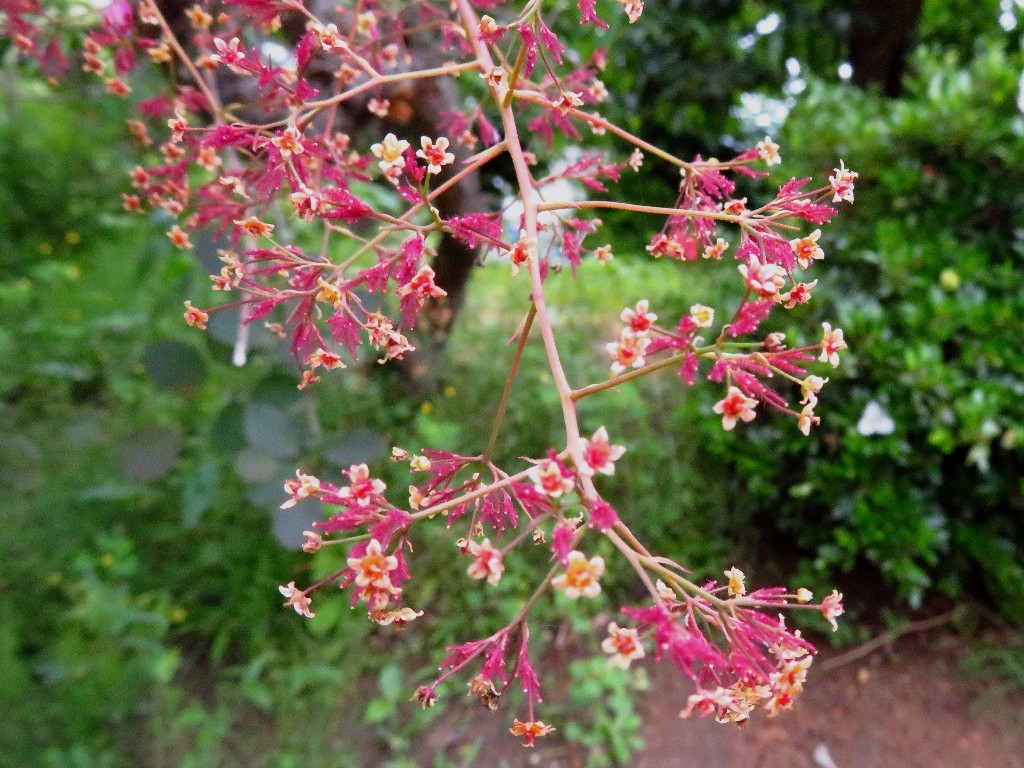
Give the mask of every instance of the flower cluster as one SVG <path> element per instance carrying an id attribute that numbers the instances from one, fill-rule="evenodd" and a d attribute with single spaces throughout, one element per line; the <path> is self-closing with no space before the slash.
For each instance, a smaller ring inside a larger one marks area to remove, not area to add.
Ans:
<path id="1" fill-rule="evenodd" d="M 494 710 L 512 684 L 522 690 L 525 711 L 509 728 L 527 747 L 556 729 L 537 716 L 541 685 L 531 660 L 530 609 L 546 592 L 571 600 L 600 599 L 606 563 L 595 546 L 602 538 L 639 576 L 651 600 L 608 625 L 601 647 L 612 665 L 624 668 L 650 655 L 675 665 L 696 684 L 682 712 L 742 723 L 756 707 L 773 714 L 789 707 L 803 686 L 815 649 L 777 614 L 783 608 L 816 610 L 834 629 L 844 607 L 837 591 L 815 605 L 808 590 L 751 589 L 735 566 L 724 584 L 693 584 L 682 566 L 648 552 L 596 485 L 610 482 L 626 450 L 603 428 L 581 431 L 576 401 L 671 366 L 692 386 L 700 373 L 725 390 L 713 408 L 727 431 L 772 409 L 792 417 L 805 435 L 821 420 L 814 411 L 826 379 L 807 370 L 814 362 L 837 366 L 847 345 L 842 330 L 823 322 L 821 339 L 790 346 L 783 334 L 760 331 L 772 312 L 808 303 L 818 282 L 804 275 L 826 259 L 822 227 L 837 213 L 832 203 L 853 203 L 856 174 L 841 161 L 824 187 L 808 188 L 811 179 L 790 179 L 762 206 L 736 196 L 732 173 L 760 179 L 781 162 L 781 148 L 770 136 L 728 161 L 686 160 L 658 151 L 602 116 L 604 51 L 583 60 L 568 54 L 536 2 L 514 9 L 502 1 L 413 2 L 409 14 L 375 1 L 329 8 L 324 17 L 286 0 L 199 0 L 179 15 L 152 0 L 112 0 L 83 41 L 82 67 L 122 99 L 148 86 L 150 66 L 181 77 L 172 91 L 143 98 L 127 128 L 144 161 L 129 174 L 121 204 L 130 213 L 159 212 L 173 221 L 165 234 L 176 248 L 190 249 L 198 232 L 212 232 L 226 241 L 210 287 L 229 301 L 201 309 L 185 301 L 184 321 L 202 331 L 213 313 L 241 305 L 243 325 L 260 322 L 287 339 L 304 388 L 355 363 L 366 346 L 382 364 L 414 352 L 415 325 L 421 317 L 449 318 L 458 307 L 438 254 L 453 243 L 481 259 L 497 256 L 528 281 L 530 298 L 505 392 L 510 388 L 532 328 L 538 328 L 566 430 L 565 445 L 516 465 L 493 460 L 505 402 L 503 398 L 486 451 L 469 457 L 437 449 L 392 452 L 415 478 L 398 497 L 365 463 L 322 477 L 301 471 L 284 483 L 284 509 L 308 500 L 329 504 L 332 513 L 305 534 L 304 552 L 344 547 L 343 564 L 334 574 L 308 587 L 280 586 L 285 605 L 312 620 L 312 592 L 340 585 L 376 624 L 399 629 L 424 613 L 403 603 L 412 572 L 410 530 L 436 520 L 454 530 L 465 567 L 465 587 L 498 588 L 516 547 L 540 547 L 550 561 L 548 573 L 519 613 L 494 634 L 449 648 L 436 680 L 418 689 L 415 698 L 432 707 L 449 679 L 466 673 L 469 693 Z M 586 243 L 603 225 L 582 211 L 614 207 L 650 220 L 648 253 L 669 270 L 735 258 L 736 310 L 694 303 L 678 317 L 632 297 L 609 344 L 610 378 L 573 388 L 562 362 L 544 286 L 563 265 L 575 274 L 586 256 L 602 266 L 613 260 L 612 245 Z M 54 21 L 36 0 L 0 0 L 0 27 L 20 56 L 34 56 L 49 76 L 68 67 Z M 513 168 L 520 218 L 514 242 L 507 241 L 503 210 L 475 209 L 461 185 L 503 155 Z M 645 172 L 658 162 L 679 170 L 678 195 L 670 207 L 641 206 L 604 197 L 623 174 Z M 466 98 L 432 123 L 414 112 L 418 84 L 462 82 Z M 582 129 L 622 140 L 613 156 L 583 151 L 568 161 L 554 154 L 554 133 L 579 141 Z M 293 19 L 294 57 L 283 62 L 263 48 L 286 14 Z M 594 0 L 579 0 L 580 21 L 606 27 Z M 630 24 L 642 18 L 643 2 L 618 0 Z M 444 56 L 423 55 L 414 40 L 429 35 Z M 554 191 L 570 184 L 590 197 L 560 200 Z M 786 395 L 798 390 L 800 411 L 790 407 Z"/>

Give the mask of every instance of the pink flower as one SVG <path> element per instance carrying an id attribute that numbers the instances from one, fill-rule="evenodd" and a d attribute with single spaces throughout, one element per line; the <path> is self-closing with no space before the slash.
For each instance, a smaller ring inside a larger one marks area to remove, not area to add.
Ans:
<path id="1" fill-rule="evenodd" d="M 722 238 L 717 238 L 715 243 L 706 246 L 701 256 L 705 259 L 720 260 L 729 247 L 729 243 Z"/>
<path id="2" fill-rule="evenodd" d="M 817 229 L 810 234 L 801 238 L 797 238 L 789 241 L 795 255 L 797 263 L 804 269 L 808 268 L 813 260 L 820 260 L 824 259 L 824 253 L 818 244 L 821 233 L 821 229 Z"/>
<path id="3" fill-rule="evenodd" d="M 303 553 L 314 553 L 319 551 L 323 541 L 322 537 L 318 532 L 307 530 L 303 532 L 303 534 L 305 540 L 302 546 Z"/>
<path id="4" fill-rule="evenodd" d="M 836 618 L 846 612 L 842 603 L 842 594 L 835 590 L 824 599 L 821 606 L 822 614 L 832 627 L 833 631 L 837 631 L 838 627 Z"/>
<path id="5" fill-rule="evenodd" d="M 842 329 L 838 329 L 833 330 L 829 322 L 822 322 L 823 338 L 821 344 L 821 353 L 818 359 L 822 362 L 828 362 L 834 367 L 838 367 L 839 363 L 839 351 L 847 349 L 847 345 L 844 340 L 844 335 Z"/>
<path id="6" fill-rule="evenodd" d="M 681 259 L 686 258 L 686 246 L 675 237 L 663 234 L 657 234 L 646 248 L 649 253 L 656 258 L 663 256 L 668 258 Z"/>
<path id="7" fill-rule="evenodd" d="M 371 500 L 373 496 L 380 496 L 386 489 L 386 484 L 378 479 L 370 478 L 367 464 L 351 465 L 349 470 L 343 472 L 350 478 L 350 485 L 340 489 L 338 495 L 343 498 L 353 500 L 358 503 L 363 504 Z"/>
<path id="8" fill-rule="evenodd" d="M 278 148 L 282 156 L 286 158 L 294 154 L 301 154 L 305 151 L 301 141 L 301 133 L 293 126 L 289 126 L 279 135 L 271 139 L 271 143 Z"/>
<path id="9" fill-rule="evenodd" d="M 819 281 L 815 280 L 809 283 L 797 283 L 787 292 L 779 296 L 779 300 L 786 309 L 791 309 L 799 304 L 805 304 L 811 300 L 811 292 Z"/>
<path id="10" fill-rule="evenodd" d="M 754 419 L 756 415 L 754 411 L 758 401 L 746 396 L 738 387 L 730 386 L 725 398 L 716 403 L 713 408 L 715 413 L 722 415 L 723 430 L 729 431 L 734 428 L 738 420 L 748 422 Z"/>
<path id="11" fill-rule="evenodd" d="M 245 54 L 239 48 L 240 42 L 239 38 L 234 37 L 227 43 L 219 37 L 215 37 L 213 41 L 218 53 L 209 55 L 209 61 L 235 68 L 245 58 Z"/>
<path id="12" fill-rule="evenodd" d="M 321 483 L 319 479 L 312 475 L 303 474 L 300 470 L 296 470 L 296 479 L 289 479 L 284 481 L 284 489 L 290 498 L 279 507 L 283 509 L 291 508 L 304 499 L 314 496 L 320 491 Z"/>
<path id="13" fill-rule="evenodd" d="M 431 267 L 423 265 L 407 284 L 400 287 L 397 292 L 398 296 L 414 295 L 421 301 L 427 297 L 441 298 L 447 295 L 446 291 L 440 288 L 434 283 L 435 273 Z"/>
<path id="14" fill-rule="evenodd" d="M 734 566 L 723 573 L 729 579 L 727 591 L 730 596 L 741 596 L 746 593 L 745 580 L 745 574 L 739 569 Z"/>
<path id="15" fill-rule="evenodd" d="M 389 611 L 374 620 L 380 625 L 385 626 L 393 624 L 399 631 L 405 624 L 414 620 L 423 615 L 423 611 L 416 611 L 409 607 L 404 607 L 400 609 Z"/>
<path id="16" fill-rule="evenodd" d="M 380 542 L 376 539 L 371 539 L 362 557 L 347 557 L 347 566 L 355 572 L 355 584 L 360 587 L 369 589 L 391 591 L 392 585 L 389 573 L 398 568 L 398 558 L 392 555 L 386 557 L 383 553 Z"/>
<path id="17" fill-rule="evenodd" d="M 294 580 L 287 585 L 278 587 L 279 591 L 286 599 L 284 606 L 291 607 L 300 615 L 308 618 L 312 618 L 316 615 L 310 610 L 311 600 L 304 592 L 296 587 Z"/>
<path id="18" fill-rule="evenodd" d="M 439 137 L 435 142 L 426 136 L 421 136 L 421 149 L 415 154 L 428 162 L 427 170 L 430 174 L 439 174 L 443 166 L 453 163 L 455 159 L 454 153 L 448 152 L 449 140 L 445 137 Z"/>
<path id="19" fill-rule="evenodd" d="M 559 98 L 551 105 L 563 115 L 567 115 L 572 109 L 580 107 L 584 104 L 579 94 L 574 92 L 563 91 Z"/>
<path id="20" fill-rule="evenodd" d="M 582 552 L 575 550 L 568 554 L 568 562 L 566 571 L 555 578 L 552 582 L 552 586 L 556 589 L 564 590 L 567 597 L 574 600 L 582 595 L 588 597 L 595 597 L 601 592 L 600 577 L 604 574 L 605 564 L 602 557 L 596 556 L 588 560 Z"/>
<path id="21" fill-rule="evenodd" d="M 420 686 L 416 691 L 414 698 L 421 703 L 424 708 L 432 707 L 436 705 L 438 698 L 436 691 L 434 688 L 427 686 Z"/>
<path id="22" fill-rule="evenodd" d="M 485 73 L 481 73 L 480 77 L 485 80 L 486 84 L 497 91 L 498 95 L 503 97 L 508 87 L 508 80 L 507 71 L 502 67 L 498 66 Z"/>
<path id="23" fill-rule="evenodd" d="M 338 368 L 345 368 L 347 367 L 338 354 L 319 347 L 309 358 L 309 364 L 311 368 L 322 367 L 331 370 Z"/>
<path id="24" fill-rule="evenodd" d="M 184 249 L 193 247 L 188 234 L 179 225 L 175 224 L 170 231 L 166 232 L 168 237 L 177 248 Z"/>
<path id="25" fill-rule="evenodd" d="M 834 170 L 834 174 L 828 178 L 834 196 L 832 202 L 837 202 L 844 201 L 854 203 L 854 181 L 858 178 L 859 174 L 851 170 L 845 168 L 844 162 L 841 159 L 840 167 Z"/>
<path id="26" fill-rule="evenodd" d="M 529 721 L 525 722 L 515 719 L 510 729 L 511 734 L 518 737 L 520 736 L 524 737 L 524 746 L 533 747 L 536 739 L 546 735 L 556 730 L 553 726 L 547 725 L 542 721 Z"/>
<path id="27" fill-rule="evenodd" d="M 620 0 L 624 5 L 624 9 L 630 24 L 632 24 L 639 20 L 644 8 L 644 3 L 640 0 Z"/>
<path id="28" fill-rule="evenodd" d="M 769 166 L 781 163 L 781 157 L 779 153 L 780 146 L 774 142 L 770 136 L 766 136 L 762 141 L 757 143 L 756 148 L 759 158 Z"/>
<path id="29" fill-rule="evenodd" d="M 492 545 L 486 537 L 482 542 L 468 541 L 467 550 L 474 559 L 467 569 L 468 575 L 475 579 L 486 579 L 488 583 L 494 586 L 498 584 L 504 569 L 501 551 Z"/>
<path id="30" fill-rule="evenodd" d="M 645 298 L 637 302 L 635 308 L 624 308 L 619 316 L 621 320 L 627 327 L 623 334 L 627 334 L 641 336 L 649 334 L 654 322 L 657 320 L 657 315 L 649 311 L 649 302 Z"/>
<path id="31" fill-rule="evenodd" d="M 497 24 L 493 17 L 484 14 L 480 19 L 478 27 L 479 35 L 481 39 L 489 44 L 497 43 L 505 29 Z"/>
<path id="32" fill-rule="evenodd" d="M 184 301 L 185 311 L 183 315 L 186 322 L 189 326 L 193 326 L 201 330 L 205 330 L 209 317 L 207 312 L 197 309 L 192 304 L 190 300 Z"/>
<path id="33" fill-rule="evenodd" d="M 375 156 L 379 158 L 379 168 L 386 173 L 394 169 L 401 169 L 405 167 L 404 151 L 409 148 L 409 141 L 400 140 L 392 133 L 388 133 L 381 142 L 376 143 L 371 146 L 371 150 Z"/>
<path id="34" fill-rule="evenodd" d="M 340 47 L 345 45 L 344 41 L 337 27 L 333 22 L 326 25 L 316 24 L 313 28 L 319 39 L 323 50 L 328 52 L 336 47 Z"/>
<path id="35" fill-rule="evenodd" d="M 295 208 L 296 214 L 308 222 L 312 221 L 313 217 L 323 201 L 321 196 L 313 190 L 303 185 L 299 190 L 290 194 L 289 199 Z"/>
<path id="36" fill-rule="evenodd" d="M 606 350 L 612 359 L 611 372 L 615 376 L 630 367 L 635 368 L 641 368 L 645 363 L 644 355 L 651 341 L 646 335 L 633 335 L 624 330 L 618 341 L 606 344 Z"/>
<path id="37" fill-rule="evenodd" d="M 591 475 L 598 473 L 613 475 L 615 471 L 614 463 L 624 454 L 625 448 L 620 445 L 610 445 L 607 429 L 603 425 L 594 434 L 591 439 L 581 438 L 581 444 L 582 464 L 578 467 L 580 474 Z"/>
<path id="38" fill-rule="evenodd" d="M 756 256 L 751 256 L 749 264 L 740 264 L 738 269 L 743 276 L 749 289 L 755 292 L 760 296 L 766 298 L 773 298 L 785 284 L 785 270 L 779 265 L 768 263 L 762 264 Z"/>
<path id="39" fill-rule="evenodd" d="M 572 492 L 574 485 L 574 478 L 564 476 L 557 462 L 548 459 L 542 461 L 531 468 L 528 472 L 528 476 L 534 483 L 537 492 L 557 498 L 564 493 Z"/>
<path id="40" fill-rule="evenodd" d="M 735 704 L 735 696 L 731 690 L 721 687 L 711 690 L 699 690 L 688 697 L 686 708 L 680 713 L 680 717 L 686 718 L 695 713 L 704 716 L 708 716 L 732 709 Z"/>
<path id="41" fill-rule="evenodd" d="M 374 96 L 369 99 L 367 106 L 368 111 L 380 118 L 387 118 L 389 114 L 391 106 L 391 103 L 389 99 Z"/>
<path id="42" fill-rule="evenodd" d="M 620 628 L 614 621 L 608 624 L 609 637 L 603 641 L 601 646 L 603 651 L 610 655 L 609 661 L 611 665 L 624 669 L 628 668 L 633 660 L 643 658 L 645 653 L 636 630 L 631 628 Z"/>
<path id="43" fill-rule="evenodd" d="M 801 390 L 802 398 L 800 402 L 805 405 L 809 404 L 813 406 L 817 404 L 817 394 L 823 388 L 824 384 L 828 382 L 828 378 L 824 378 L 814 375 L 809 375 L 801 384 Z"/>
<path id="44" fill-rule="evenodd" d="M 705 305 L 697 304 L 691 305 L 689 317 L 697 328 L 706 328 L 711 327 L 714 321 L 714 309 Z"/>
<path id="45" fill-rule="evenodd" d="M 599 264 L 604 265 L 611 261 L 613 257 L 612 249 L 611 245 L 605 245 L 594 249 L 593 254 L 594 258 Z"/>
<path id="46" fill-rule="evenodd" d="M 234 220 L 233 223 L 254 237 L 269 237 L 273 232 L 275 225 L 264 222 L 255 216 L 250 216 L 243 220 Z"/>
<path id="47" fill-rule="evenodd" d="M 741 216 L 747 212 L 746 204 L 748 200 L 746 197 L 742 198 L 731 199 L 722 206 L 723 211 L 734 216 Z"/>
<path id="48" fill-rule="evenodd" d="M 530 246 L 533 241 L 526 236 L 526 233 L 521 231 L 519 240 L 513 246 L 509 253 L 509 257 L 512 264 L 512 275 L 517 274 L 521 266 L 529 262 L 531 250 Z"/>
<path id="49" fill-rule="evenodd" d="M 813 405 L 809 403 L 803 407 L 798 418 L 798 428 L 805 436 L 809 436 L 811 427 L 820 424 L 820 418 L 814 415 Z"/>
<path id="50" fill-rule="evenodd" d="M 172 132 L 171 139 L 172 142 L 180 142 L 189 128 L 189 124 L 186 118 L 180 112 L 176 112 L 174 117 L 168 120 L 167 123 Z"/>

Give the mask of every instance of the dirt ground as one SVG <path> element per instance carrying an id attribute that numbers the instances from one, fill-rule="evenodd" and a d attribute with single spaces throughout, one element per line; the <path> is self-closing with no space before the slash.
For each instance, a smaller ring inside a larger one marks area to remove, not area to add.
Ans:
<path id="1" fill-rule="evenodd" d="M 665 664 L 650 666 L 651 688 L 639 702 L 644 716 L 644 747 L 629 768 L 926 768 L 1024 768 L 1024 697 L 985 701 L 985 684 L 963 673 L 958 665 L 965 651 L 952 633 L 903 637 L 893 648 L 825 672 L 811 672 L 806 691 L 793 710 L 773 719 L 756 716 L 743 728 L 702 720 L 680 720 L 678 714 L 691 690 L 689 682 Z M 553 740 L 529 750 L 510 743 L 504 716 L 468 710 L 443 719 L 447 724 L 431 733 L 425 753 L 444 752 L 458 766 L 459 745 L 480 737 L 484 746 L 469 764 L 477 768 L 575 768 L 582 765 L 582 754 Z M 420 765 L 434 765 L 432 758 Z M 818 661 L 830 658 L 825 652 Z"/>

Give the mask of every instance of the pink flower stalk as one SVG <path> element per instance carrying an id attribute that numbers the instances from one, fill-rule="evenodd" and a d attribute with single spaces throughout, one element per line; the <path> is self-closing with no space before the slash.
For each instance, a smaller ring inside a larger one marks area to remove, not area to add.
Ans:
<path id="1" fill-rule="evenodd" d="M 587 439 L 580 430 L 576 401 L 667 368 L 694 387 L 702 375 L 728 389 L 714 407 L 726 431 L 755 418 L 758 403 L 789 416 L 805 435 L 817 424 L 818 393 L 827 381 L 810 370 L 817 362 L 838 366 L 844 333 L 824 322 L 821 344 L 789 347 L 782 333 L 754 336 L 770 316 L 809 302 L 818 280 L 793 276 L 822 262 L 821 229 L 838 212 L 828 203 L 853 202 L 856 174 L 842 162 L 818 189 L 807 178 L 785 181 L 769 201 L 735 198 L 737 176 L 760 177 L 782 160 L 770 136 L 733 158 L 683 160 L 659 151 L 585 106 L 605 102 L 607 50 L 577 58 L 550 27 L 546 7 L 522 19 L 496 1 L 456 0 L 423 18 L 445 55 L 421 62 L 405 44 L 405 20 L 393 8 L 371 3 L 351 12 L 310 10 L 292 62 L 247 53 L 240 33 L 295 9 L 287 0 L 233 0 L 211 13 L 204 2 L 182 11 L 187 42 L 149 1 L 136 5 L 116 0 L 83 42 L 82 69 L 117 96 L 134 100 L 140 112 L 127 129 L 148 160 L 129 174 L 124 210 L 172 216 L 167 236 L 175 248 L 192 248 L 191 233 L 224 231 L 232 240 L 210 282 L 244 308 L 245 323 L 263 323 L 284 339 L 303 370 L 299 388 L 315 385 L 323 371 L 343 369 L 342 348 L 356 361 L 364 344 L 376 349 L 380 363 L 405 358 L 424 304 L 444 323 L 450 285 L 427 263 L 451 241 L 487 256 L 507 256 L 532 305 L 517 340 L 541 338 L 565 429 L 565 448 L 524 468 L 491 463 L 501 451 L 499 414 L 488 447 L 469 457 L 434 449 L 398 454 L 418 476 L 399 508 L 383 497 L 387 487 L 363 463 L 349 467 L 342 488 L 300 471 L 285 483 L 284 509 L 311 497 L 339 508 L 304 534 L 306 553 L 324 551 L 336 532 L 352 537 L 345 568 L 303 592 L 292 582 L 279 588 L 289 607 L 310 618 L 310 592 L 332 583 L 351 588 L 351 603 L 365 602 L 370 621 L 400 629 L 423 613 L 400 604 L 403 584 L 413 576 L 409 530 L 413 525 L 448 524 L 469 559 L 468 576 L 498 584 L 509 551 L 536 543 L 550 549 L 553 572 L 512 621 L 491 636 L 451 648 L 437 681 L 416 691 L 420 702 L 431 707 L 447 677 L 468 672 L 471 692 L 490 708 L 513 683 L 523 691 L 526 712 L 510 729 L 528 745 L 555 729 L 539 718 L 540 682 L 530 661 L 528 613 L 543 590 L 558 590 L 571 599 L 600 595 L 605 561 L 579 551 L 583 537 L 601 537 L 640 573 L 653 603 L 624 611 L 636 628 L 609 625 L 602 647 L 612 664 L 625 668 L 648 652 L 675 664 L 697 687 L 682 711 L 741 723 L 757 708 L 773 714 L 789 707 L 805 681 L 814 648 L 772 615 L 792 602 L 817 609 L 834 628 L 844 606 L 837 590 L 816 607 L 808 590 L 748 589 L 743 572 L 731 567 L 724 583 L 699 587 L 686 581 L 684 568 L 648 552 L 594 486 L 596 475 L 613 475 L 625 451 L 601 427 Z M 585 254 L 605 266 L 615 250 L 600 234 L 601 221 L 587 208 L 620 208 L 648 228 L 647 253 L 673 271 L 724 258 L 736 236 L 741 299 L 714 339 L 715 309 L 698 303 L 658 322 L 646 299 L 625 298 L 618 337 L 606 344 L 612 380 L 569 384 L 546 287 L 559 271 L 551 256 L 559 249 L 572 272 L 586 279 Z M 518 217 L 515 240 L 508 239 L 503 210 L 469 209 L 447 216 L 441 196 L 504 155 L 513 170 Z M 37 2 L 13 3 L 1 23 L 19 55 L 34 56 L 48 75 L 63 68 L 58 14 L 40 15 Z M 475 71 L 484 81 L 429 127 L 395 79 L 453 81 Z M 610 192 L 623 172 L 646 170 L 679 172 L 678 201 L 666 209 L 619 200 Z M 423 126 L 417 148 L 391 132 L 368 142 L 342 132 L 338 108 L 392 125 Z M 622 142 L 609 152 L 581 151 L 565 164 L 548 165 L 533 143 L 573 143 L 606 131 Z M 152 78 L 128 76 L 145 66 L 189 81 L 173 93 L 140 94 Z M 251 93 L 253 111 L 225 104 L 224 75 L 243 93 Z M 577 0 L 580 21 L 605 28 L 596 0 Z M 330 89 L 308 78 L 314 57 L 336 75 Z M 558 200 L 556 181 L 586 186 L 589 198 Z M 204 330 L 211 314 L 185 302 L 184 322 Z M 630 24 L 641 18 L 642 0 L 618 0 Z M 800 411 L 791 409 L 785 397 L 791 381 L 800 384 Z M 287 223 L 271 223 L 278 210 L 294 213 Z M 523 359 L 520 345 L 508 382 Z"/>

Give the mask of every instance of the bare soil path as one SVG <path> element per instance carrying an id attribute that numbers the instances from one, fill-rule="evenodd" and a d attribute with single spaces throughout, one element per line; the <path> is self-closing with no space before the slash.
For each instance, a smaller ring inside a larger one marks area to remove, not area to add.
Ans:
<path id="1" fill-rule="evenodd" d="M 1024 697 L 984 701 L 984 683 L 965 674 L 958 665 L 966 650 L 952 633 L 902 637 L 891 654 L 880 652 L 825 673 L 811 674 L 807 689 L 793 710 L 771 720 L 757 715 L 743 728 L 702 720 L 680 720 L 678 714 L 691 690 L 689 682 L 663 664 L 650 667 L 651 688 L 639 703 L 644 715 L 644 747 L 629 768 L 1024 768 Z M 576 768 L 582 765 L 582 755 L 553 740 L 532 750 L 517 747 L 505 733 L 505 717 L 469 710 L 456 714 L 453 706 L 452 718 L 442 717 L 442 726 L 430 734 L 424 755 L 441 750 L 455 759 L 460 743 L 481 738 L 483 746 L 471 764 L 475 768 L 510 767 Z"/>

